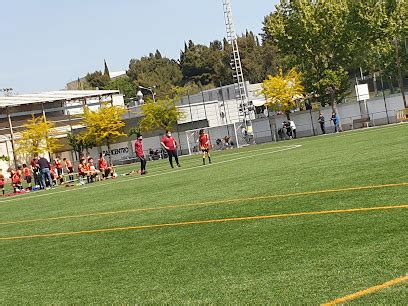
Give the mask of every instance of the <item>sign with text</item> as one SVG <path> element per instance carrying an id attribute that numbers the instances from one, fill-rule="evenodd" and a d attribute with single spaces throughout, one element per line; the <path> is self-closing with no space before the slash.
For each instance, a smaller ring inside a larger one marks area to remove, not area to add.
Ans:
<path id="1" fill-rule="evenodd" d="M 369 100 L 370 98 L 368 84 L 359 84 L 361 85 L 356 85 L 355 87 L 357 99 L 357 101 L 362 101 Z"/>

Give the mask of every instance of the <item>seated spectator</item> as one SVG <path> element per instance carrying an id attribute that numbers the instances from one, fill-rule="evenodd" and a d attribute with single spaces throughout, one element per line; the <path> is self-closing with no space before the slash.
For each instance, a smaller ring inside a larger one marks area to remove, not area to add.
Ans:
<path id="1" fill-rule="evenodd" d="M 91 156 L 88 160 L 87 169 L 88 167 L 88 183 L 92 183 L 94 182 L 96 178 L 98 173 L 99 173 L 96 168 L 94 164 L 93 158 Z"/>
<path id="2" fill-rule="evenodd" d="M 85 183 L 84 180 L 86 177 L 88 181 L 88 167 L 85 159 L 82 159 L 78 167 L 78 172 L 80 183 L 83 184 Z"/>

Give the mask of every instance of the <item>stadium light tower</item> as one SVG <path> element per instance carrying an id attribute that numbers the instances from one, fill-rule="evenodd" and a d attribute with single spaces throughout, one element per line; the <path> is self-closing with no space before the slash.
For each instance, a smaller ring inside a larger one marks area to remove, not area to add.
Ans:
<path id="1" fill-rule="evenodd" d="M 235 29 L 233 17 L 232 10 L 231 0 L 223 0 L 224 16 L 225 20 L 227 40 L 232 47 L 231 66 L 233 73 L 235 83 L 235 87 L 236 97 L 239 102 L 239 113 L 240 121 L 244 121 L 245 127 L 247 127 L 249 118 L 248 99 L 247 89 L 245 83 L 242 66 L 241 59 L 238 46 L 237 37 Z"/>

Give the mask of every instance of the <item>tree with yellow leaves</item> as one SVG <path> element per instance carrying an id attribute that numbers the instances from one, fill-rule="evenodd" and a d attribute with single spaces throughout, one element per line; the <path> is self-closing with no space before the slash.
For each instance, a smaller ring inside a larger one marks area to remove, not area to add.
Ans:
<path id="1" fill-rule="evenodd" d="M 140 122 L 140 126 L 141 130 L 146 131 L 150 131 L 156 129 L 170 130 L 177 122 L 180 119 L 184 117 L 184 113 L 177 108 L 175 104 L 175 101 L 171 99 L 165 100 L 159 100 L 155 103 L 151 102 L 146 103 L 141 106 L 143 118 Z"/>
<path id="2" fill-rule="evenodd" d="M 296 109 L 299 105 L 299 101 L 303 100 L 304 96 L 304 88 L 301 79 L 302 75 L 295 70 L 296 69 L 291 69 L 285 76 L 281 69 L 276 76 L 269 75 L 267 79 L 263 81 L 262 86 L 262 92 L 266 97 L 267 105 L 276 111 L 280 111 L 284 112 L 287 116 L 288 120 L 290 119 L 289 115 L 292 110 Z"/>
<path id="3" fill-rule="evenodd" d="M 48 121 L 47 122 L 43 116 L 36 117 L 32 114 L 32 118 L 28 120 L 24 125 L 25 130 L 21 131 L 20 137 L 16 143 L 17 147 L 16 152 L 23 160 L 27 160 L 30 156 L 46 153 L 54 153 L 58 149 L 62 147 L 57 138 L 58 133 L 55 128 L 55 123 Z"/>
<path id="4" fill-rule="evenodd" d="M 110 146 L 114 139 L 128 135 L 124 133 L 125 122 L 121 119 L 126 112 L 125 108 L 118 106 L 111 106 L 107 103 L 104 103 L 97 111 L 93 111 L 87 107 L 84 107 L 84 111 L 82 124 L 87 128 L 80 136 L 86 141 L 87 140 L 94 141 L 98 145 L 105 145 L 108 147 L 108 151 L 111 152 Z M 109 160 L 112 164 L 111 156 L 109 154 Z"/>

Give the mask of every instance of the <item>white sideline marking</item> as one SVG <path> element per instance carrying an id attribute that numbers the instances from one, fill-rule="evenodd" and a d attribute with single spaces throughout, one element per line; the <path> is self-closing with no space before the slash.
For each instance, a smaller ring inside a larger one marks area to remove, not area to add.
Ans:
<path id="1" fill-rule="evenodd" d="M 201 165 L 193 167 L 183 168 L 171 171 L 162 172 L 150 175 L 142 176 L 126 179 L 111 181 L 105 184 L 121 183 L 143 179 L 146 179 L 159 176 L 164 175 L 186 171 L 193 170 L 201 168 L 214 166 L 222 164 L 236 161 L 249 158 L 286 151 L 298 148 L 303 146 L 301 145 L 289 145 L 277 150 L 255 154 L 247 155 L 235 158 L 217 162 L 214 162 L 210 165 Z M 68 192 L 81 191 L 85 189 L 99 187 L 103 187 L 103 185 L 98 183 L 90 185 L 90 184 L 77 188 L 73 189 L 61 190 L 54 192 L 45 192 L 41 194 L 30 195 L 24 196 L 17 196 L 13 198 L 5 200 L 0 201 L 0 204 L 10 202 L 15 202 L 18 200 L 23 200 L 54 195 Z M 265 148 L 261 149 L 248 151 L 248 153 L 260 151 L 264 151 L 269 149 L 272 150 L 277 148 Z M 237 152 L 228 155 L 247 153 L 245 152 Z"/>

